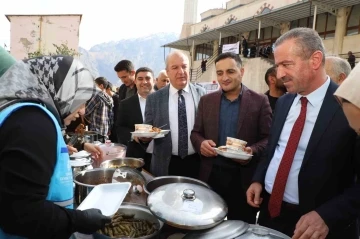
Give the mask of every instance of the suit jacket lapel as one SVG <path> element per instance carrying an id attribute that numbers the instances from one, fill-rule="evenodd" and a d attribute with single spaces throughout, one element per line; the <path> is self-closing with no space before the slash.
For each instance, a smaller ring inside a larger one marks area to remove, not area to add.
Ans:
<path id="1" fill-rule="evenodd" d="M 169 114 L 169 94 L 170 88 L 168 84 L 167 88 L 162 91 L 161 90 L 162 96 L 163 97 L 159 97 L 160 99 L 160 109 L 164 109 L 163 110 L 162 112 L 164 121 L 162 125 L 158 125 L 157 127 L 161 127 L 161 126 L 166 124 L 168 125 L 164 126 L 164 129 L 170 129 Z"/>
<path id="2" fill-rule="evenodd" d="M 218 144 L 219 130 L 220 112 L 220 108 L 222 93 L 222 91 L 218 91 L 213 97 L 213 101 L 211 102 L 211 106 L 210 106 L 212 110 L 209 110 L 208 121 L 210 123 L 209 125 L 211 128 L 212 129 L 208 131 L 209 133 L 209 139 L 213 139 L 217 146 Z"/>
<path id="3" fill-rule="evenodd" d="M 194 103 L 195 109 L 195 115 L 196 115 L 198 107 L 198 103 L 200 99 L 200 95 L 199 95 L 195 86 L 193 86 L 190 82 L 189 84 L 190 92 L 191 92 Z"/>
<path id="4" fill-rule="evenodd" d="M 136 122 L 140 122 L 144 122 L 144 118 L 143 120 L 140 104 L 140 101 L 138 96 L 136 93 L 136 97 L 134 99 L 134 107 L 136 108 L 134 108 L 136 112 L 135 112 L 136 114 L 134 115 Z M 141 118 L 141 121 L 140 120 Z"/>
<path id="5" fill-rule="evenodd" d="M 323 134 L 326 130 L 333 117 L 336 112 L 336 111 L 340 109 L 340 106 L 333 95 L 337 87 L 335 83 L 331 82 L 326 93 L 325 97 L 318 116 L 313 129 L 304 157 L 302 164 L 302 168 L 304 166 L 309 159 L 312 153 L 316 147 Z"/>
<path id="6" fill-rule="evenodd" d="M 296 98 L 296 94 L 291 94 L 293 95 L 289 95 L 289 99 L 285 99 L 282 101 L 282 105 L 278 105 L 273 118 L 273 123 L 271 127 L 273 129 L 275 129 L 273 133 L 271 130 L 272 137 L 271 135 L 271 141 L 272 143 L 268 149 L 269 155 L 272 158 L 281 134 L 283 128 L 288 114 L 291 107 L 295 98 Z"/>
<path id="7" fill-rule="evenodd" d="M 244 85 L 242 83 L 242 94 L 240 104 L 239 117 L 238 122 L 237 135 L 241 134 L 240 133 L 241 128 L 244 121 L 245 117 L 247 117 L 247 114 L 248 108 L 250 104 L 250 100 L 248 88 Z"/>

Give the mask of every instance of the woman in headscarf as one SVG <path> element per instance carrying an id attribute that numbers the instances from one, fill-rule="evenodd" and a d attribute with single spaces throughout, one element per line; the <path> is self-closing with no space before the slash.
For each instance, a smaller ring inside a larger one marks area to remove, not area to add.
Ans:
<path id="1" fill-rule="evenodd" d="M 17 62 L 0 46 L 0 210 L 0 238 L 69 238 L 72 233 L 77 232 L 89 234 L 103 227 L 111 219 L 102 215 L 101 211 L 96 209 L 90 209 L 82 211 L 72 209 L 73 199 L 73 180 L 68 151 L 61 132 L 61 125 L 67 125 L 83 113 L 86 101 L 90 99 L 95 92 L 95 88 L 92 76 L 82 65 L 78 60 L 68 56 L 57 56 L 41 57 Z"/>
<path id="2" fill-rule="evenodd" d="M 340 102 L 351 127 L 355 130 L 358 135 L 360 135 L 360 64 L 357 64 L 355 68 L 351 72 L 344 82 L 342 83 L 334 94 L 336 96 L 337 96 Z"/>

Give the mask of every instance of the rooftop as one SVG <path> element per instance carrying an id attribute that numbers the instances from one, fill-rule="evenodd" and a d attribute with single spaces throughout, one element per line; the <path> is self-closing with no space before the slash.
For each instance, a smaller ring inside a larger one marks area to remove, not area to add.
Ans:
<path id="1" fill-rule="evenodd" d="M 80 21 L 81 23 L 82 15 L 83 14 L 13 14 L 15 15 L 11 14 L 7 14 L 5 15 L 9 22 L 11 22 L 10 17 L 21 17 L 25 16 L 23 17 L 34 16 L 78 16 L 80 17 Z"/>

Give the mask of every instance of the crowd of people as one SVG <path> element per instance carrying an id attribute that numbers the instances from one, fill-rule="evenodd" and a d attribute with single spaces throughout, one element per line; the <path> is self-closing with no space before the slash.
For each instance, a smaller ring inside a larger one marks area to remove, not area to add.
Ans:
<path id="1" fill-rule="evenodd" d="M 17 235 L 26 238 L 68 238 L 74 232 L 89 234 L 103 227 L 110 219 L 95 209 L 80 211 L 72 210 L 72 174 L 68 165 L 69 153 L 85 149 L 101 160 L 102 154 L 98 147 L 89 143 L 81 143 L 77 148 L 67 145 L 62 133 L 62 128 L 85 121 L 90 130 L 98 132 L 100 140 L 109 139 L 127 146 L 126 157 L 139 157 L 145 159 L 145 167 L 154 177 L 172 175 L 192 177 L 205 182 L 224 199 L 228 207 L 228 219 L 255 223 L 256 214 L 259 213 L 259 224 L 279 231 L 295 239 L 358 239 L 358 219 L 360 211 L 360 186 L 357 180 L 359 176 L 360 142 L 360 65 L 355 66 L 353 70 L 348 62 L 340 58 L 326 55 L 323 43 L 317 32 L 308 28 L 295 28 L 279 37 L 273 47 L 275 65 L 267 70 L 264 80 L 270 89 L 264 93 L 255 92 L 243 84 L 244 67 L 239 55 L 232 53 L 221 53 L 214 61 L 219 91 L 207 94 L 204 88 L 190 82 L 189 76 L 190 66 L 188 57 L 180 51 L 171 51 L 165 61 L 165 68 L 155 79 L 153 70 L 146 66 L 136 68 L 130 60 L 122 60 L 115 65 L 114 72 L 123 83 L 115 93 L 111 84 L 103 77 L 94 79 L 78 60 L 67 56 L 52 56 L 16 61 L 4 50 L 0 49 L 0 139 L 0 238 L 12 238 Z M 251 160 L 235 161 L 217 154 L 213 147 L 226 145 L 227 136 L 247 141 L 245 152 L 252 155 Z M 136 125 L 145 123 L 171 132 L 161 138 L 131 137 Z"/>

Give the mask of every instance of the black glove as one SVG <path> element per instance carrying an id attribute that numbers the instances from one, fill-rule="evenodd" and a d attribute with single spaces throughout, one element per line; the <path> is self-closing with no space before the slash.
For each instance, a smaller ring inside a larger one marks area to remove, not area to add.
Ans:
<path id="1" fill-rule="evenodd" d="M 77 231 L 78 232 L 86 234 L 92 234 L 98 230 L 104 228 L 105 224 L 110 223 L 111 221 L 111 217 L 103 216 L 101 210 L 97 209 L 86 209 L 88 210 L 81 211 L 81 217 L 78 217 L 79 221 L 76 222 L 77 228 L 76 227 Z"/>

